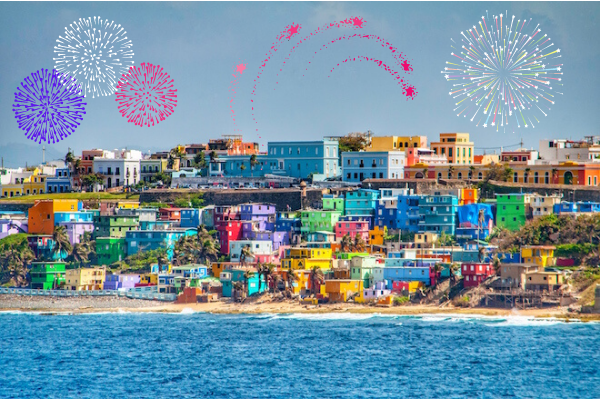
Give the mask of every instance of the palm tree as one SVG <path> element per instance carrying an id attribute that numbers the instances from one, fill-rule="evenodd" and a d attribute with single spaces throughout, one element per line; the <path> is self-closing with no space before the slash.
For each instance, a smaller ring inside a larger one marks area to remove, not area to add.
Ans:
<path id="1" fill-rule="evenodd" d="M 5 267 L 0 269 L 3 271 L 2 281 L 9 280 L 13 281 L 15 286 L 20 287 L 27 286 L 29 283 L 28 267 L 31 262 L 35 260 L 35 257 L 31 249 L 28 246 L 21 249 L 14 248 L 6 249 L 0 255 L 0 266 Z"/>
<path id="2" fill-rule="evenodd" d="M 240 261 L 242 266 L 244 266 L 246 265 L 246 261 L 248 257 L 252 257 L 253 255 L 252 251 L 251 250 L 250 245 L 245 245 L 241 250 L 240 257 Z"/>
<path id="3" fill-rule="evenodd" d="M 277 293 L 279 292 L 279 282 L 281 282 L 282 278 L 280 274 L 277 273 L 272 275 L 273 285 L 274 292 Z"/>
<path id="4" fill-rule="evenodd" d="M 315 295 L 317 294 L 316 290 L 317 284 L 322 285 L 324 281 L 324 274 L 320 267 L 314 266 L 311 271 L 310 279 L 311 281 L 311 292 Z"/>
<path id="5" fill-rule="evenodd" d="M 344 252 L 348 252 L 351 250 L 352 242 L 352 241 L 349 235 L 347 234 L 343 236 L 340 243 L 341 250 Z"/>
<path id="6" fill-rule="evenodd" d="M 530 183 L 528 182 L 529 174 L 531 170 L 528 166 L 525 170 L 524 179 L 524 183 Z"/>
<path id="7" fill-rule="evenodd" d="M 469 176 L 468 174 L 469 179 L 473 179 L 475 168 L 472 164 L 469 168 Z"/>
<path id="8" fill-rule="evenodd" d="M 365 250 L 366 244 L 363 238 L 358 234 L 355 236 L 354 245 L 354 250 L 357 252 L 362 252 Z"/>
<path id="9" fill-rule="evenodd" d="M 85 244 L 80 242 L 74 245 L 72 250 L 71 257 L 72 260 L 80 265 L 85 265 L 89 263 L 89 247 Z"/>
<path id="10" fill-rule="evenodd" d="M 252 154 L 250 158 L 250 162 L 251 170 L 253 171 L 255 166 L 259 164 L 260 163 L 257 159 L 256 154 Z M 253 173 L 252 171 L 252 175 L 253 177 Z"/>
<path id="11" fill-rule="evenodd" d="M 163 266 L 168 266 L 168 258 L 165 250 L 162 252 L 157 257 L 157 261 L 159 274 L 161 272 L 163 272 Z"/>
<path id="12" fill-rule="evenodd" d="M 72 252 L 73 248 L 71 244 L 67 235 L 66 228 L 61 225 L 55 227 L 53 234 L 53 239 L 54 243 L 53 252 L 57 259 L 62 260 L 68 256 Z"/>
<path id="13" fill-rule="evenodd" d="M 244 295 L 247 296 L 249 295 L 249 280 L 255 276 L 256 275 L 256 271 L 246 270 L 243 275 L 244 283 Z M 260 277 L 259 280 L 260 282 Z"/>
<path id="14" fill-rule="evenodd" d="M 453 176 L 455 169 L 453 165 L 450 165 L 448 169 L 449 180 L 450 179 L 454 178 L 453 177 Z"/>
<path id="15" fill-rule="evenodd" d="M 293 283 L 297 281 L 298 279 L 291 267 L 290 267 L 287 274 L 288 292 L 289 290 L 290 296 L 293 292 Z"/>
<path id="16" fill-rule="evenodd" d="M 268 264 L 259 264 L 261 268 L 260 270 L 259 268 L 259 273 L 261 273 L 264 281 L 268 289 L 268 284 L 271 277 L 272 279 L 275 268 L 275 264 L 271 263 L 266 263 Z M 259 293 L 260 291 L 260 286 L 261 284 L 259 279 L 259 281 Z"/>
<path id="17" fill-rule="evenodd" d="M 454 262 L 450 264 L 449 269 L 451 282 L 453 283 L 456 281 L 456 277 L 455 273 L 460 270 L 460 265 L 457 263 Z"/>
<path id="18" fill-rule="evenodd" d="M 444 266 L 440 263 L 435 263 L 435 264 L 433 268 L 434 272 L 436 273 L 436 277 L 440 277 L 442 270 L 443 272 Z"/>

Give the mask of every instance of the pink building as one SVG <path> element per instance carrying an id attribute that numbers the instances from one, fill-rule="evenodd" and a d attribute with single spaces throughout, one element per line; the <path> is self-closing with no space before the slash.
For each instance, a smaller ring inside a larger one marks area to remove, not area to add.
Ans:
<path id="1" fill-rule="evenodd" d="M 461 272 L 463 277 L 464 277 L 463 281 L 464 287 L 475 287 L 480 285 L 480 283 L 495 273 L 493 266 L 489 263 L 463 263 L 461 267 Z"/>
<path id="2" fill-rule="evenodd" d="M 348 235 L 353 239 L 358 235 L 367 243 L 369 242 L 369 221 L 338 221 L 335 226 L 335 234 L 336 240 L 341 240 L 343 236 Z"/>

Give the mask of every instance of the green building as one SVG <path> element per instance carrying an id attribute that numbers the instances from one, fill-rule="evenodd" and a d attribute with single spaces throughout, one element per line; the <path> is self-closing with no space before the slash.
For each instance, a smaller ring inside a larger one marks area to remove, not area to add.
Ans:
<path id="1" fill-rule="evenodd" d="M 125 238 L 105 237 L 98 237 L 96 240 L 96 252 L 99 265 L 109 265 L 115 262 L 125 259 L 126 255 L 127 246 Z"/>
<path id="2" fill-rule="evenodd" d="M 59 288 L 65 281 L 65 276 L 66 264 L 63 262 L 32 262 L 30 272 L 31 280 L 31 289 L 53 290 Z"/>
<path id="3" fill-rule="evenodd" d="M 322 231 L 333 232 L 336 224 L 341 216 L 343 211 L 323 210 L 301 211 L 301 232 L 304 236 L 312 232 Z"/>
<path id="4" fill-rule="evenodd" d="M 372 283 L 373 277 L 373 270 L 378 264 L 378 258 L 371 256 L 354 256 L 351 258 L 350 273 L 350 279 L 355 280 L 363 280 L 363 288 L 370 288 Z"/>
<path id="5" fill-rule="evenodd" d="M 99 215 L 93 217 L 94 225 L 95 228 L 93 234 L 93 238 L 95 239 L 99 237 L 111 237 L 124 238 L 127 231 L 136 230 L 139 228 L 139 216 L 123 215 Z"/>
<path id="6" fill-rule="evenodd" d="M 511 194 L 496 194 L 496 203 L 497 207 L 496 212 L 496 225 L 500 228 L 505 228 L 511 231 L 519 230 L 521 226 L 525 225 L 527 217 L 527 208 L 529 207 L 531 195 L 519 193 L 513 193 Z"/>
<path id="7" fill-rule="evenodd" d="M 344 206 L 345 199 L 343 197 L 339 197 L 332 195 L 323 195 L 322 202 L 323 200 L 323 210 L 332 211 L 341 211 L 343 216 L 345 207 Z"/>

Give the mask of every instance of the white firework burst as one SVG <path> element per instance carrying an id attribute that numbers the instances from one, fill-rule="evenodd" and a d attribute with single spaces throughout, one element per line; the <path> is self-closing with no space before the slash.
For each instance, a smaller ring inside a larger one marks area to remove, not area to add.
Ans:
<path id="1" fill-rule="evenodd" d="M 82 86 L 82 91 L 86 97 L 89 93 L 93 97 L 108 96 L 115 93 L 118 82 L 122 74 L 126 73 L 134 63 L 133 58 L 132 41 L 126 36 L 127 32 L 120 24 L 116 24 L 112 21 L 104 20 L 100 16 L 77 20 L 65 28 L 65 37 L 61 36 L 56 40 L 58 44 L 54 48 L 58 57 L 54 58 L 56 71 L 73 76 Z"/>

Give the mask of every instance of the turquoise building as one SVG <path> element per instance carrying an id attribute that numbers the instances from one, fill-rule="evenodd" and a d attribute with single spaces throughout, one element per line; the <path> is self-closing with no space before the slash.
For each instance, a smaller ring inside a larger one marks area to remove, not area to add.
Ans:
<path id="1" fill-rule="evenodd" d="M 375 212 L 377 208 L 377 204 L 380 197 L 380 191 L 368 189 L 359 189 L 359 190 L 346 193 L 345 202 L 345 215 L 364 215 L 375 216 Z"/>
<path id="2" fill-rule="evenodd" d="M 178 229 L 160 230 L 135 230 L 126 232 L 125 239 L 127 246 L 127 254 L 130 255 L 140 252 L 162 248 L 166 249 L 169 260 L 171 260 L 173 256 L 173 251 L 175 243 L 182 237 L 196 235 L 198 230 L 190 228 L 176 228 Z"/>
<path id="3" fill-rule="evenodd" d="M 445 232 L 446 234 L 454 236 L 456 227 L 458 200 L 457 196 L 451 195 L 435 195 L 426 195 L 422 196 L 419 202 L 419 232 L 434 232 L 438 233 Z"/>
<path id="4" fill-rule="evenodd" d="M 237 269 L 230 269 L 222 272 L 220 276 L 220 280 L 222 284 L 222 297 L 232 297 L 233 285 L 236 282 L 244 282 L 244 278 L 245 270 Z M 253 276 L 248 279 L 247 293 L 248 297 L 259 292 L 258 285 L 260 279 L 261 284 L 260 293 L 265 292 L 268 288 L 263 276 L 255 272 Z"/>

